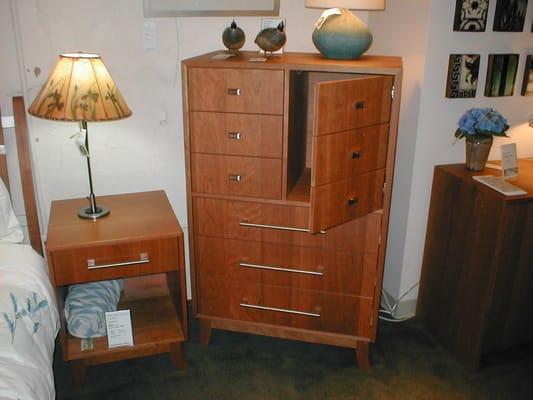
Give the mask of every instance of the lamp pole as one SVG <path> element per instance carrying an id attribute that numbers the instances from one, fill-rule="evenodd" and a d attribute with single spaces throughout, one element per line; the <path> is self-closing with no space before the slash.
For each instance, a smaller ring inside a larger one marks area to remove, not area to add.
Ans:
<path id="1" fill-rule="evenodd" d="M 92 175 L 90 159 L 89 138 L 88 130 L 87 121 L 83 120 L 82 123 L 82 127 L 85 132 L 85 148 L 87 153 L 86 156 L 90 189 L 90 193 L 88 197 L 89 203 L 89 208 L 84 208 L 80 209 L 78 213 L 79 217 L 83 218 L 96 220 L 109 214 L 110 210 L 105 207 L 98 207 L 96 203 L 96 199 L 93 188 Z"/>

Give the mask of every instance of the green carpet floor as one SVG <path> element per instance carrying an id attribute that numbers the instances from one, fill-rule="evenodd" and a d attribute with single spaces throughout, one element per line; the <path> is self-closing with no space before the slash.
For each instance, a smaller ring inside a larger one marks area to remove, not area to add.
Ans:
<path id="1" fill-rule="evenodd" d="M 357 368 L 353 350 L 215 330 L 210 345 L 205 348 L 198 343 L 197 327 L 193 320 L 190 341 L 185 344 L 185 354 L 189 367 L 183 371 L 176 371 L 167 354 L 88 368 L 85 386 L 76 390 L 71 387 L 69 366 L 61 360 L 60 354 L 56 354 L 55 370 L 58 399 L 115 399 L 142 400 L 153 399 L 284 399 L 455 399 L 533 399 L 533 357 L 529 356 L 484 367 L 477 373 L 468 373 L 453 359 L 415 322 L 396 324 L 380 322 L 377 341 L 371 348 L 372 373 L 367 373 Z"/>

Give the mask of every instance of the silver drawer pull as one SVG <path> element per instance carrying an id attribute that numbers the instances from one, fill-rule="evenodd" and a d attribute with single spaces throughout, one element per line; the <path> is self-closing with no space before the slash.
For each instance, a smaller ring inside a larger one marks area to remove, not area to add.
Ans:
<path id="1" fill-rule="evenodd" d="M 234 140 L 241 140 L 242 136 L 243 135 L 239 132 L 228 132 L 228 138 Z"/>
<path id="2" fill-rule="evenodd" d="M 240 96 L 241 94 L 241 89 L 239 88 L 228 88 L 227 90 L 227 94 L 231 96 Z"/>
<path id="3" fill-rule="evenodd" d="M 286 268 L 263 265 L 251 264 L 243 262 L 240 262 L 239 266 L 250 268 L 276 271 L 285 272 L 304 274 L 310 275 L 323 276 L 324 274 L 323 272 L 311 271 L 306 270 L 290 269 Z"/>
<path id="4" fill-rule="evenodd" d="M 240 226 L 250 227 L 261 228 L 265 228 L 272 229 L 289 231 L 302 232 L 310 232 L 310 230 L 308 229 L 303 228 L 299 228 L 280 226 L 271 225 L 257 224 L 240 221 Z M 321 229 L 320 234 L 326 234 L 326 231 L 322 230 Z"/>
<path id="5" fill-rule="evenodd" d="M 316 313 L 312 313 L 294 310 L 278 308 L 262 306 L 244 303 L 240 303 L 241 308 L 242 307 L 270 311 L 280 312 L 290 314 L 302 315 L 307 316 L 320 318 L 321 316 L 320 314 Z"/>
<path id="6" fill-rule="evenodd" d="M 228 175 L 228 179 L 231 181 L 233 181 L 240 182 L 243 178 L 243 176 L 241 175 Z"/>
<path id="7" fill-rule="evenodd" d="M 92 270 L 109 268 L 114 267 L 128 266 L 149 263 L 150 261 L 148 253 L 141 253 L 139 259 L 140 260 L 135 260 L 122 262 L 105 264 L 101 264 L 97 265 L 94 259 L 87 259 L 88 270 Z"/>

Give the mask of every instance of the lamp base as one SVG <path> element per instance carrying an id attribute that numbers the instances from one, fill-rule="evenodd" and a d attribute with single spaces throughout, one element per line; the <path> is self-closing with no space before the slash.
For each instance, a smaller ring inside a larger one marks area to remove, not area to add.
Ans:
<path id="1" fill-rule="evenodd" d="M 89 219 L 95 220 L 106 216 L 110 214 L 110 209 L 104 206 L 97 206 L 94 213 L 90 207 L 84 208 L 86 207 L 82 208 L 78 211 L 78 215 L 80 218 Z"/>
<path id="2" fill-rule="evenodd" d="M 312 35 L 312 39 L 315 46 L 325 58 L 336 59 L 355 59 L 360 57 L 363 53 L 367 51 L 372 42 L 372 35 L 365 23 L 347 9 L 341 9 L 342 15 L 334 14 L 329 16 L 320 27 L 315 29 Z"/>

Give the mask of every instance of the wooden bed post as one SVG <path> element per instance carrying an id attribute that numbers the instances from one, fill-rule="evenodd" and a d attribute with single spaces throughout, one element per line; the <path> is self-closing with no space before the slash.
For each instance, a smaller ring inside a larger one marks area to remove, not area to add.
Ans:
<path id="1" fill-rule="evenodd" d="M 3 132 L 3 128 L 1 122 L 0 123 L 0 150 L 4 150 L 5 151 L 0 151 L 0 177 L 4 182 L 4 183 L 7 188 L 9 192 L 10 189 L 9 184 L 9 180 L 7 166 L 7 155 L 3 154 L 6 150 L 4 137 Z M 1 120 L 1 109 L 0 111 L 0 122 Z"/>

